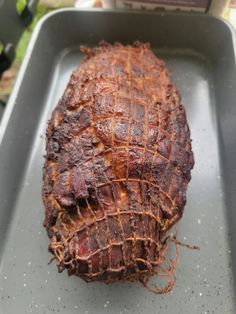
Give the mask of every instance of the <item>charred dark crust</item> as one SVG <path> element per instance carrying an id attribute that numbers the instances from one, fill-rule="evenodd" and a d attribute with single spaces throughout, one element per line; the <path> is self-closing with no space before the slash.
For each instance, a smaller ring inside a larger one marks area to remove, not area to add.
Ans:
<path id="1" fill-rule="evenodd" d="M 168 231 L 182 216 L 186 200 L 186 189 L 191 177 L 190 172 L 194 164 L 190 135 L 184 108 L 181 104 L 179 95 L 170 78 L 164 63 L 155 57 L 147 43 L 136 42 L 131 46 L 124 46 L 119 43 L 113 45 L 103 42 L 96 48 L 80 47 L 86 56 L 79 68 L 73 73 L 62 98 L 52 114 L 47 131 L 46 156 L 44 171 L 43 199 L 46 211 L 44 224 L 50 238 L 49 250 L 55 255 L 59 271 L 67 270 L 69 275 L 76 275 L 87 281 L 99 280 L 107 283 L 124 280 L 139 280 L 143 282 L 154 273 L 156 273 L 165 258 L 166 244 L 165 238 Z"/>

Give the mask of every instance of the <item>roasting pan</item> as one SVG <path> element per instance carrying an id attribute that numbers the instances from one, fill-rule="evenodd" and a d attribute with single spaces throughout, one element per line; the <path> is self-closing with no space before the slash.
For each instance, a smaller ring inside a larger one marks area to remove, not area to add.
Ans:
<path id="1" fill-rule="evenodd" d="M 54 11 L 42 19 L 35 29 L 23 64 L 0 127 L 0 309 L 0 314 L 55 313 L 112 313 L 116 314 L 135 313 L 187 314 L 192 313 L 235 313 L 236 277 L 236 87 L 235 38 L 232 28 L 224 21 L 210 16 L 202 15 L 147 12 L 103 11 L 80 11 L 72 9 Z M 106 285 L 102 283 L 92 283 L 88 284 L 77 278 L 69 278 L 66 273 L 58 274 L 54 263 L 47 265 L 50 255 L 47 250 L 48 239 L 42 224 L 44 212 L 41 196 L 43 158 L 45 148 L 45 129 L 51 113 L 62 94 L 72 71 L 80 62 L 82 56 L 79 50 L 79 44 L 95 45 L 102 39 L 112 42 L 130 43 L 137 39 L 150 42 L 155 53 L 166 61 L 172 77 L 180 92 L 186 109 L 192 137 L 195 156 L 195 165 L 187 195 L 187 204 L 183 218 L 178 226 L 178 237 L 183 242 L 200 246 L 200 251 L 194 251 L 183 248 L 180 251 L 180 261 L 176 277 L 176 284 L 172 292 L 166 295 L 158 296 L 146 291 L 139 283 Z"/>

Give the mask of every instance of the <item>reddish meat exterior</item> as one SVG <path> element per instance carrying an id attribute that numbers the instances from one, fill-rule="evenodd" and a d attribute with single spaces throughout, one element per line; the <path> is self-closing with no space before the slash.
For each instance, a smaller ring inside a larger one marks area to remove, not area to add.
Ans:
<path id="1" fill-rule="evenodd" d="M 137 43 L 133 45 L 124 46 L 120 44 L 111 45 L 105 44 L 93 49 L 83 48 L 86 56 L 82 63 L 72 75 L 62 98 L 53 112 L 47 131 L 46 158 L 44 169 L 43 199 L 46 210 L 45 224 L 50 240 L 49 248 L 56 258 L 59 272 L 66 268 L 69 274 L 78 276 L 87 281 L 100 280 L 108 283 L 121 280 L 140 280 L 156 273 L 163 260 L 166 244 L 165 237 L 168 230 L 181 218 L 186 200 L 186 191 L 194 161 L 191 146 L 190 134 L 185 112 L 176 88 L 172 83 L 164 63 L 153 54 L 148 44 Z"/>

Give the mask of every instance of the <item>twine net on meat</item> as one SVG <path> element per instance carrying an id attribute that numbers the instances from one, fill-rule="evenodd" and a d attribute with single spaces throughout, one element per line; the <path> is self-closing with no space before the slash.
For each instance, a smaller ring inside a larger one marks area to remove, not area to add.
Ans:
<path id="1" fill-rule="evenodd" d="M 51 240 L 49 247 L 56 259 L 60 271 L 67 268 L 69 275 L 77 275 L 88 281 L 99 280 L 109 283 L 116 281 L 128 280 L 132 281 L 139 280 L 146 286 L 148 278 L 154 274 L 171 276 L 166 288 L 159 289 L 154 287 L 157 294 L 169 291 L 174 283 L 174 273 L 178 258 L 178 244 L 175 240 L 177 256 L 176 261 L 169 260 L 169 266 L 163 270 L 169 241 L 167 234 L 170 229 L 182 216 L 187 185 L 190 179 L 190 171 L 194 164 L 189 131 L 184 110 L 175 86 L 171 82 L 164 63 L 155 57 L 148 44 L 137 43 L 132 46 L 101 44 L 100 48 L 91 48 L 81 47 L 86 57 L 80 66 L 73 74 L 62 98 L 54 111 L 47 130 L 47 151 L 44 172 L 43 198 L 46 209 L 45 225 Z"/>

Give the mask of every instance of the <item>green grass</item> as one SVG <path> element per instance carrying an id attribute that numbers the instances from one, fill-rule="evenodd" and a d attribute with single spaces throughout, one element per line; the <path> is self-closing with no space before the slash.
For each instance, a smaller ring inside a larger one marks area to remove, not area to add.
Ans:
<path id="1" fill-rule="evenodd" d="M 22 36 L 16 48 L 16 57 L 11 67 L 8 72 L 8 80 L 0 80 L 0 99 L 3 97 L 4 100 L 8 94 L 10 94 L 11 91 L 20 66 L 24 58 L 27 48 L 29 41 L 35 26 L 40 19 L 47 13 L 55 9 L 64 7 L 63 1 L 56 7 L 50 7 L 50 0 L 48 5 L 38 4 L 35 16 L 31 24 L 27 27 Z M 28 0 L 17 0 L 16 5 L 18 13 L 25 9 L 25 5 Z M 2 52 L 3 46 L 2 42 L 0 40 L 0 53 Z"/>
<path id="2" fill-rule="evenodd" d="M 1 41 L 0 39 L 0 55 L 2 53 L 4 46 L 2 42 Z"/>
<path id="3" fill-rule="evenodd" d="M 20 14 L 22 13 L 27 3 L 27 0 L 17 0 L 16 3 L 17 12 Z"/>
<path id="4" fill-rule="evenodd" d="M 15 61 L 17 65 L 21 64 L 22 61 L 25 55 L 26 50 L 32 33 L 34 28 L 37 23 L 44 15 L 52 10 L 51 8 L 39 4 L 37 8 L 37 11 L 35 16 L 31 24 L 27 27 L 22 36 L 17 46 L 16 51 L 16 56 Z M 21 6 L 24 1 L 24 0 L 21 0 Z"/>

